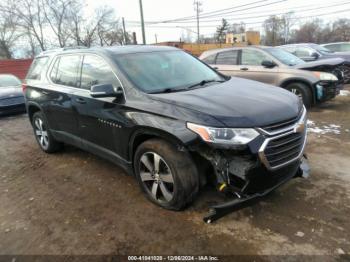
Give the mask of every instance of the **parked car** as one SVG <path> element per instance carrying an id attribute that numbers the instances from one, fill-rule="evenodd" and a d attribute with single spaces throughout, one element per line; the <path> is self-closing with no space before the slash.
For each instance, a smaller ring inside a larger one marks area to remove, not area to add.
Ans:
<path id="1" fill-rule="evenodd" d="M 332 43 L 322 44 L 321 46 L 330 50 L 334 52 L 340 52 L 346 54 L 350 54 L 350 42 L 334 42 L 336 43 Z"/>
<path id="2" fill-rule="evenodd" d="M 340 79 L 342 77 L 342 73 L 338 71 L 337 66 L 344 61 L 340 59 L 325 62 L 315 62 L 311 64 L 306 63 L 297 57 L 279 48 L 260 46 L 253 46 L 249 47 L 243 47 L 219 49 L 206 51 L 199 58 L 225 75 L 240 77 L 258 81 L 281 87 L 292 92 L 300 97 L 303 101 L 306 107 L 334 98 L 342 87 L 342 82 L 333 74 L 337 74 Z"/>
<path id="3" fill-rule="evenodd" d="M 21 82 L 16 76 L 9 74 L 0 74 L 0 115 L 7 115 L 15 113 L 25 112 L 25 106 L 23 92 L 22 94 Z"/>
<path id="4" fill-rule="evenodd" d="M 344 73 L 344 80 L 346 84 L 350 83 L 350 53 L 340 53 L 332 51 L 326 48 L 316 44 L 310 43 L 303 43 L 299 44 L 295 44 L 280 46 L 285 50 L 297 56 L 303 60 L 307 62 L 326 59 L 335 58 L 341 58 L 345 60 L 344 64 L 342 66 L 342 70 Z"/>
<path id="5" fill-rule="evenodd" d="M 216 211 L 206 218 L 206 222 L 211 222 L 237 204 L 266 194 L 291 178 L 302 175 L 303 152 L 306 141 L 306 110 L 298 97 L 287 91 L 254 81 L 224 76 L 189 54 L 173 47 L 141 46 L 118 47 L 81 49 L 64 49 L 45 52 L 36 57 L 25 80 L 26 105 L 36 140 L 43 151 L 50 153 L 60 150 L 63 143 L 72 144 L 120 165 L 130 174 L 135 175 L 141 188 L 150 201 L 167 209 L 178 210 L 183 208 L 195 198 L 200 188 L 209 180 L 213 180 L 220 192 L 228 192 L 235 200 L 222 206 L 213 206 Z"/>

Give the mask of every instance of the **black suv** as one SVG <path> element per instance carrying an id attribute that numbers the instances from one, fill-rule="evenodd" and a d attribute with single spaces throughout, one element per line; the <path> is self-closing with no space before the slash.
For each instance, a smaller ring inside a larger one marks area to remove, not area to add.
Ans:
<path id="1" fill-rule="evenodd" d="M 63 143 L 71 144 L 96 154 L 124 167 L 127 172 L 135 176 L 149 200 L 165 208 L 176 210 L 183 208 L 194 199 L 201 187 L 210 181 L 217 186 L 218 190 L 234 197 L 232 201 L 213 207 L 213 212 L 205 219 L 208 223 L 222 215 L 219 211 L 234 207 L 241 202 L 266 194 L 284 182 L 303 173 L 300 167 L 304 160 L 303 153 L 306 141 L 306 111 L 298 97 L 287 91 L 254 81 L 224 76 L 194 57 L 176 48 L 148 46 L 126 46 L 122 47 L 80 49 L 63 49 L 43 52 L 35 59 L 23 85 L 28 113 L 36 139 L 42 150 L 51 153 L 61 149 Z"/>

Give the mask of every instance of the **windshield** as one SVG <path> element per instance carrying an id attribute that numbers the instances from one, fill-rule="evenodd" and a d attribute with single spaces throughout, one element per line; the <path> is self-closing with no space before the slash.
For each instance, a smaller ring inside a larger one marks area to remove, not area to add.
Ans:
<path id="1" fill-rule="evenodd" d="M 279 48 L 268 48 L 264 50 L 267 52 L 284 64 L 289 66 L 300 65 L 298 64 L 303 64 L 305 63 L 303 60 L 292 54 Z"/>
<path id="2" fill-rule="evenodd" d="M 182 51 L 155 51 L 157 52 L 138 53 L 119 55 L 116 58 L 117 63 L 121 69 L 135 86 L 147 93 L 151 93 L 177 91 L 186 89 L 191 86 L 203 82 L 222 81 L 225 79 L 207 66 L 190 55 Z"/>
<path id="3" fill-rule="evenodd" d="M 0 87 L 2 87 L 17 86 L 21 85 L 21 84 L 20 80 L 16 77 L 11 75 L 0 75 Z"/>
<path id="4" fill-rule="evenodd" d="M 319 52 L 323 54 L 335 53 L 333 52 L 335 51 L 332 51 L 322 46 L 318 45 L 312 45 L 312 49 L 313 48 Z"/>

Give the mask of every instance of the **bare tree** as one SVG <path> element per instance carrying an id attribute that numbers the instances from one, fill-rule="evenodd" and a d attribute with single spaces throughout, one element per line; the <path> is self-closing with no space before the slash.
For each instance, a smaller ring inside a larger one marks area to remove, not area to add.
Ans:
<path id="1" fill-rule="evenodd" d="M 22 33 L 18 31 L 17 20 L 17 18 L 6 12 L 5 12 L 1 14 L 0 23 L 0 57 L 4 57 L 10 60 L 13 56 L 13 51 L 16 40 L 21 37 Z"/>
<path id="2" fill-rule="evenodd" d="M 333 25 L 333 30 L 334 34 L 336 37 L 335 41 L 350 41 L 350 19 L 343 18 L 345 19 L 340 19 L 334 22 Z"/>
<path id="3" fill-rule="evenodd" d="M 80 11 L 72 12 L 71 17 L 70 30 L 72 38 L 77 45 L 81 45 L 89 47 L 95 44 L 100 46 L 109 45 L 113 45 L 118 43 L 123 44 L 123 35 L 121 30 L 119 27 L 119 23 L 115 16 L 113 8 L 109 7 L 102 7 L 97 9 L 92 17 L 88 18 L 84 18 L 83 14 Z"/>
<path id="4" fill-rule="evenodd" d="M 239 23 L 236 23 L 232 24 L 229 30 L 229 32 L 234 33 L 232 34 L 237 34 L 244 33 L 246 30 L 246 24 L 243 22 Z"/>
<path id="5" fill-rule="evenodd" d="M 294 18 L 294 13 L 293 11 L 287 13 L 282 16 L 282 28 L 283 32 L 284 44 L 287 44 L 289 40 L 291 33 L 291 28 L 295 25 L 296 21 L 295 16 Z"/>
<path id="6" fill-rule="evenodd" d="M 42 0 L 42 6 L 46 21 L 49 25 L 54 34 L 57 39 L 59 47 L 63 47 L 66 46 L 67 42 L 70 37 L 69 26 L 70 21 L 71 23 L 71 18 L 70 14 L 72 9 L 76 10 L 82 6 L 75 0 Z"/>
<path id="7" fill-rule="evenodd" d="M 277 16 L 271 16 L 267 19 L 266 19 L 263 25 L 265 30 L 265 44 L 268 45 L 274 45 L 272 46 L 278 45 L 282 43 L 283 35 L 283 19 Z"/>

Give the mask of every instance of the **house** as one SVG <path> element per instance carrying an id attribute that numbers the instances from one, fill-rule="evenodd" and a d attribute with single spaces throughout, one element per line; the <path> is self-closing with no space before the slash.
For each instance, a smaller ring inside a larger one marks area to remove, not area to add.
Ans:
<path id="1" fill-rule="evenodd" d="M 255 45 L 259 45 L 260 43 L 260 33 L 257 31 L 245 31 L 247 32 L 237 34 L 229 33 L 226 34 L 226 43 L 229 44 L 240 44 Z"/>

